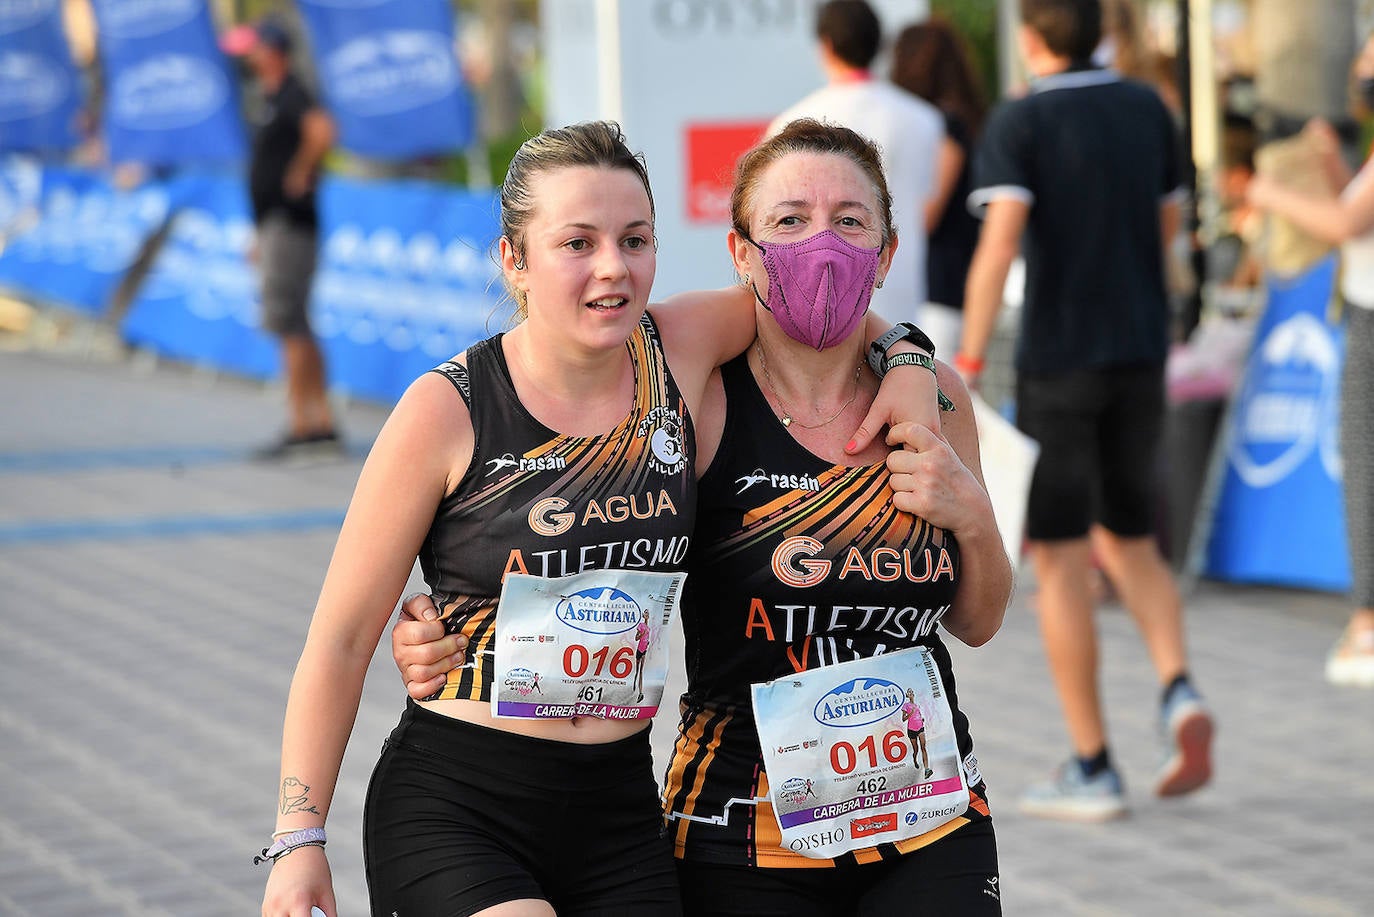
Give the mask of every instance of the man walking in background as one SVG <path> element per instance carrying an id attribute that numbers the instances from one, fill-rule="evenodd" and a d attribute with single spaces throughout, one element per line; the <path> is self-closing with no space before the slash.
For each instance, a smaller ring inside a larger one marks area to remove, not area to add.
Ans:
<path id="1" fill-rule="evenodd" d="M 829 0 L 817 9 L 816 29 L 821 65 L 828 83 L 779 115 L 768 128 L 770 136 L 795 118 L 808 117 L 843 125 L 877 143 L 892 199 L 892 212 L 897 232 L 897 243 L 883 289 L 874 291 L 870 307 L 891 322 L 918 322 L 918 313 L 926 298 L 926 234 L 923 221 L 925 204 L 934 189 L 936 160 L 944 137 L 944 117 L 933 105 L 883 80 L 874 78 L 869 69 L 881 46 L 881 23 L 866 0 Z"/>
<path id="2" fill-rule="evenodd" d="M 261 94 L 251 156 L 249 185 L 256 230 L 255 252 L 260 278 L 263 325 L 281 340 L 288 409 L 288 427 L 279 440 L 258 451 L 259 458 L 274 459 L 337 452 L 341 446 L 328 401 L 324 360 L 310 325 L 308 307 L 318 248 L 318 219 L 315 191 L 322 160 L 334 142 L 335 129 L 331 118 L 316 102 L 290 67 L 291 37 L 278 23 L 265 21 L 256 26 L 256 40 L 247 57 Z"/>
<path id="3" fill-rule="evenodd" d="M 975 383 L 1000 306 L 1007 272 L 1026 232 L 1027 279 L 1017 357 L 1017 425 L 1041 444 L 1027 512 L 1027 534 L 1038 587 L 1042 635 L 1074 752 L 1051 782 L 1032 788 L 1022 800 L 1023 811 L 1043 816 L 1099 820 L 1125 813 L 1124 787 L 1110 757 L 1098 685 L 1098 650 L 1091 579 L 1094 553 L 1139 628 L 1162 686 L 1161 717 L 1167 752 L 1153 789 L 1164 797 L 1190 792 L 1210 780 L 1213 720 L 1189 680 L 1179 591 L 1154 539 L 1155 463 L 1165 412 L 1164 374 L 1169 318 L 1164 282 L 1163 242 L 1177 230 L 1178 146 L 1170 115 L 1154 91 L 1089 63 L 1102 31 L 1099 0 L 1021 0 L 1020 48 L 1033 79 L 1028 96 L 1000 106 L 984 130 L 969 203 L 987 209 L 967 282 L 963 342 L 954 364 Z"/>

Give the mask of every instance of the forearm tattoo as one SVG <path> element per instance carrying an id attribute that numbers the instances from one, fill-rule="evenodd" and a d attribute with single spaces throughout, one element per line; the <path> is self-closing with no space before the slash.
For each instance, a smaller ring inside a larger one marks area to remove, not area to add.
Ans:
<path id="1" fill-rule="evenodd" d="M 303 812 L 319 814 L 318 810 L 308 797 L 310 786 L 304 784 L 297 777 L 287 777 L 282 780 L 280 798 L 280 814 L 284 815 Z"/>

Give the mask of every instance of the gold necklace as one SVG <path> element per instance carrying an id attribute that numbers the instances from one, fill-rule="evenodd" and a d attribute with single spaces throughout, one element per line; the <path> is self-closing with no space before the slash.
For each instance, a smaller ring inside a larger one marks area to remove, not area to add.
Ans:
<path id="1" fill-rule="evenodd" d="M 755 345 L 766 385 L 779 406 L 783 408 L 784 413 L 780 420 L 784 427 L 789 427 L 794 424 L 803 429 L 817 429 L 828 425 L 833 422 L 847 410 L 857 396 L 862 368 L 862 364 L 856 367 L 851 395 L 835 414 L 826 420 L 815 424 L 803 424 L 795 421 L 792 413 L 779 394 L 771 376 L 760 340 L 756 338 Z"/>

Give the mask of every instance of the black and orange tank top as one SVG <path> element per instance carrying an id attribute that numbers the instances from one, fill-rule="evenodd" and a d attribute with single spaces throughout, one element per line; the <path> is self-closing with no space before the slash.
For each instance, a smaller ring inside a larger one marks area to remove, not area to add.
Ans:
<path id="1" fill-rule="evenodd" d="M 752 711 L 750 685 L 810 669 L 921 645 L 930 648 L 948 693 L 961 755 L 971 762 L 972 744 L 965 717 L 959 710 L 949 654 L 936 629 L 954 599 L 960 570 L 959 546 L 950 534 L 894 507 L 886 464 L 855 467 L 828 464 L 798 444 L 778 421 L 742 356 L 722 368 L 728 412 L 720 449 L 699 485 L 698 515 L 682 608 L 688 682 L 678 734 L 665 785 L 666 813 L 679 857 L 726 864 L 784 867 L 826 867 L 840 861 L 808 858 L 781 847 Z M 919 847 L 973 819 L 987 817 L 986 803 L 975 787 L 967 816 L 939 830 L 896 844 L 884 844 L 848 855 L 843 861 L 866 862 Z"/>
<path id="2" fill-rule="evenodd" d="M 555 578 L 595 569 L 626 569 L 663 572 L 685 570 L 696 505 L 694 432 L 686 404 L 666 365 L 655 323 L 646 313 L 627 343 L 634 370 L 634 403 L 631 412 L 612 432 L 590 437 L 565 436 L 540 424 L 518 400 L 498 335 L 467 349 L 466 367 L 452 361 L 434 369 L 452 382 L 470 410 L 475 440 L 471 466 L 454 491 L 442 501 L 420 552 L 421 569 L 449 633 L 463 633 L 469 639 L 468 666 L 452 671 L 436 699 L 490 700 L 497 603 L 505 574 L 515 572 Z"/>

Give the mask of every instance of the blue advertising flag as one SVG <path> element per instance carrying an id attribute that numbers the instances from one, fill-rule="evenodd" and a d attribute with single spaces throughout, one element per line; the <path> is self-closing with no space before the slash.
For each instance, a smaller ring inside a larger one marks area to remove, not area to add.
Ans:
<path id="1" fill-rule="evenodd" d="M 232 70 L 218 47 L 206 0 L 93 0 L 107 88 L 104 120 L 110 155 L 113 162 L 135 162 L 158 166 L 242 160 L 246 149 L 237 89 Z"/>
<path id="2" fill-rule="evenodd" d="M 500 289 L 499 271 L 488 253 L 498 233 L 495 194 L 471 192 L 419 181 L 367 182 L 331 177 L 321 183 L 321 259 L 314 283 L 311 319 L 325 356 L 331 388 L 387 403 L 395 401 L 416 377 L 493 332 L 504 320 L 496 308 Z M 246 255 L 255 231 L 242 181 L 231 176 L 185 175 L 168 184 L 180 208 L 163 245 L 121 328 L 125 339 L 169 356 L 255 377 L 275 376 L 280 370 L 277 342 L 260 328 L 258 278 Z"/>
<path id="3" fill-rule="evenodd" d="M 32 299 L 72 308 L 97 315 L 107 307 L 114 291 L 153 233 L 161 228 L 177 203 L 165 183 L 151 182 L 136 189 L 117 189 L 99 172 L 65 167 L 42 168 L 37 200 L 32 199 L 34 175 L 22 169 L 5 169 L 4 185 L 28 196 L 11 218 L 14 225 L 0 254 L 0 286 Z"/>
<path id="4" fill-rule="evenodd" d="M 505 319 L 496 308 L 503 291 L 499 270 L 490 252 L 499 233 L 496 196 L 491 192 L 473 192 L 420 181 L 361 182 L 334 178 L 321 187 L 322 253 L 314 289 L 312 319 L 330 367 L 331 383 L 359 395 L 393 402 L 417 376 L 499 329 Z"/>
<path id="5" fill-rule="evenodd" d="M 381 159 L 404 159 L 461 149 L 470 142 L 473 132 L 473 108 L 454 51 L 454 18 L 449 0 L 300 0 L 299 4 L 309 35 L 325 98 L 339 126 L 341 145 L 354 153 Z"/>
<path id="6" fill-rule="evenodd" d="M 61 0 L 27 0 L 23 2 L 0 3 L 0 152 L 21 151 L 43 153 L 67 151 L 78 142 L 77 120 L 82 98 L 80 81 L 62 27 Z"/>
<path id="7" fill-rule="evenodd" d="M 1341 465 L 1338 449 L 1339 380 L 1344 354 L 1344 330 L 1325 321 L 1337 263 L 1332 256 L 1295 279 L 1268 281 L 1268 305 L 1259 324 L 1243 382 L 1232 407 L 1224 478 L 1208 546 L 1206 574 L 1220 579 L 1288 585 L 1340 591 L 1349 588 L 1350 571 L 1341 501 Z"/>
<path id="8" fill-rule="evenodd" d="M 131 343 L 149 348 L 172 358 L 258 378 L 275 377 L 280 367 L 278 342 L 260 327 L 256 274 L 247 256 L 254 236 L 254 224 L 241 175 L 187 173 L 173 180 L 174 195 L 181 204 L 166 238 L 120 328 L 124 338 Z"/>
<path id="9" fill-rule="evenodd" d="M 43 164 L 37 157 L 11 154 L 0 157 L 0 254 L 9 240 L 36 224 L 41 214 L 41 198 L 43 182 Z"/>

